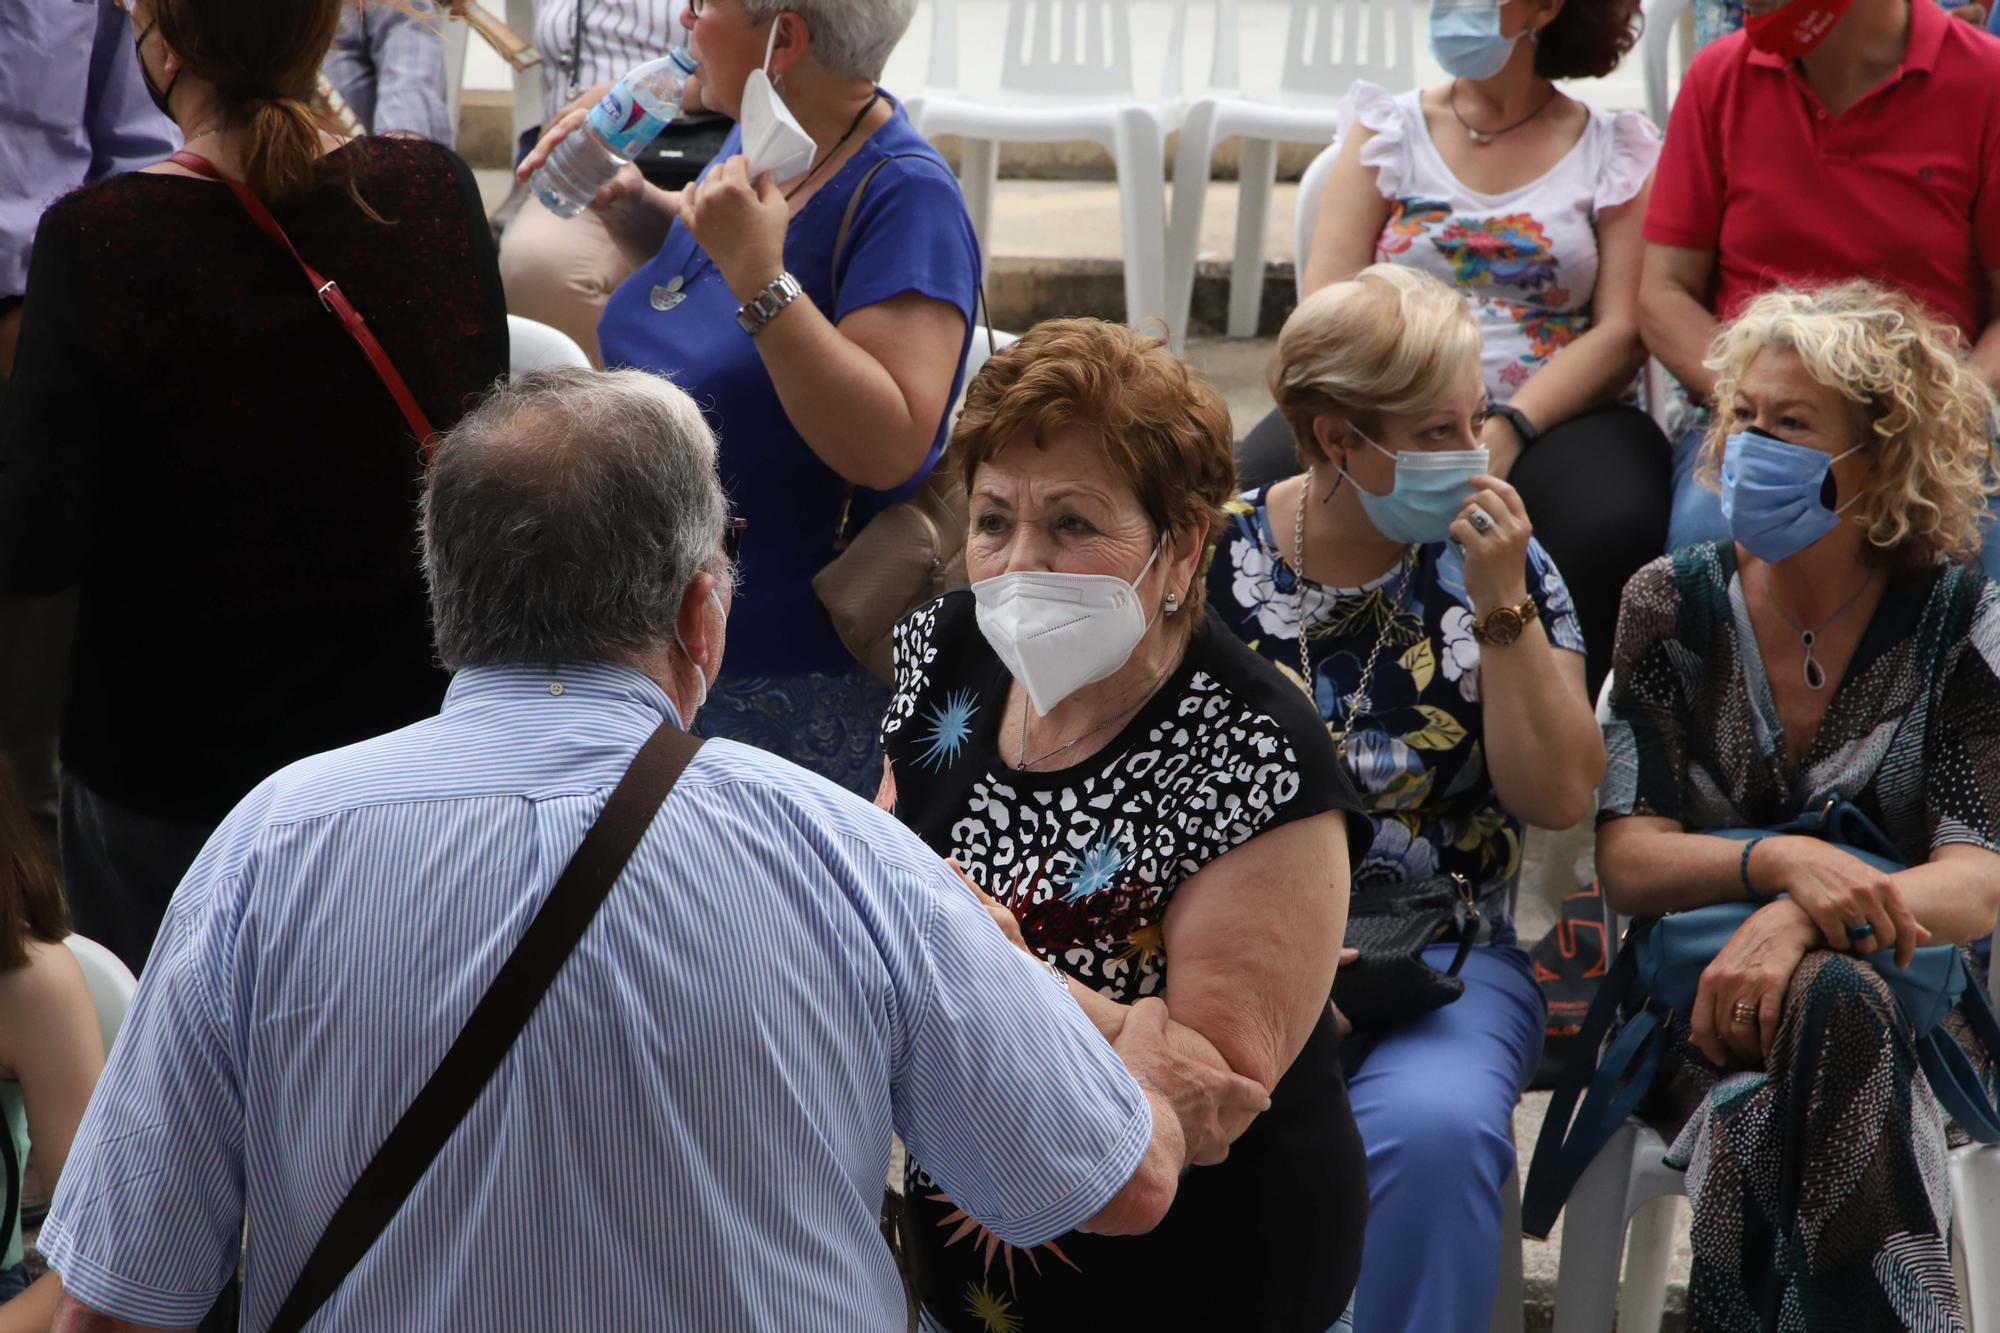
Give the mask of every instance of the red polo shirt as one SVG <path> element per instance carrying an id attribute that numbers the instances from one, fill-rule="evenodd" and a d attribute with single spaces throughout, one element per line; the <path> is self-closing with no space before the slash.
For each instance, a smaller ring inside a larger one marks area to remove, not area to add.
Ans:
<path id="1" fill-rule="evenodd" d="M 1698 53 L 1675 101 L 1644 228 L 1648 242 L 1717 254 L 1709 307 L 1725 320 L 1771 286 L 1868 277 L 1897 285 L 1975 340 L 1991 316 L 1988 271 L 2000 267 L 2000 41 L 1943 13 L 1932 0 L 1913 0 L 1906 58 L 1893 74 L 1840 116 L 1832 116 L 1793 65 L 1752 48 L 1740 30 Z"/>

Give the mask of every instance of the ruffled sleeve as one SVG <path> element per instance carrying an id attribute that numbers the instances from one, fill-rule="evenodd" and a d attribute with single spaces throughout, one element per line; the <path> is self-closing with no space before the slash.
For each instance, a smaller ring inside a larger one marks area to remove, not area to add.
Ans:
<path id="1" fill-rule="evenodd" d="M 1637 196 L 1657 164 L 1662 149 L 1662 134 L 1643 113 L 1626 111 L 1610 117 L 1608 150 L 1603 154 L 1592 210 L 1599 212 L 1627 203 Z"/>
<path id="2" fill-rule="evenodd" d="M 1362 166 L 1376 169 L 1378 187 L 1384 198 L 1398 198 L 1410 173 L 1408 137 L 1405 114 L 1396 97 L 1383 88 L 1364 81 L 1356 81 L 1350 88 L 1338 110 L 1337 143 L 1356 123 L 1367 128 L 1373 136 L 1362 148 L 1360 158 Z"/>

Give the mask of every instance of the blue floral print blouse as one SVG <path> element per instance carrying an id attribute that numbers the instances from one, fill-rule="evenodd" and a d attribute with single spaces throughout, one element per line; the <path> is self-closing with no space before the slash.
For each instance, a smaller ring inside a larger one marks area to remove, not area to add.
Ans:
<path id="1" fill-rule="evenodd" d="M 1348 739 L 1346 760 L 1374 829 L 1373 843 L 1352 876 L 1355 893 L 1443 873 L 1460 873 L 1476 886 L 1495 943 L 1513 943 L 1513 890 L 1521 856 L 1522 824 L 1499 805 L 1485 764 L 1478 659 L 1461 557 L 1450 542 L 1418 547 L 1413 562 L 1359 588 L 1331 588 L 1296 577 L 1270 530 L 1265 488 L 1243 494 L 1227 506 L 1230 519 L 1217 544 L 1207 581 L 1210 604 L 1237 635 L 1299 686 L 1299 628 L 1303 609 L 1313 677 L 1310 690 L 1322 718 L 1336 734 L 1347 721 L 1347 700 L 1358 690 L 1367 658 L 1387 625 L 1388 638 Z M 1554 646 L 1582 655 L 1586 649 L 1569 591 L 1546 551 L 1530 540 L 1528 586 Z"/>

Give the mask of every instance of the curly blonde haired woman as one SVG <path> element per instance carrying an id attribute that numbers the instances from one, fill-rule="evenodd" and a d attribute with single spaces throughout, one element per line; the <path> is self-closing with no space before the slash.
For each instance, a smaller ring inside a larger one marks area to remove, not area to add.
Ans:
<path id="1" fill-rule="evenodd" d="M 1885 982 L 1855 956 L 1986 937 L 2000 907 L 2000 594 L 1975 569 L 1994 403 L 1951 332 L 1929 321 L 1908 297 L 1857 282 L 1812 292 L 1781 290 L 1759 297 L 1711 346 L 1719 410 L 1704 449 L 1734 541 L 1693 546 L 1644 568 L 1627 587 L 1616 647 L 1597 860 L 1607 899 L 1622 913 L 1649 916 L 1749 898 L 1765 900 L 1710 965 L 1653 1092 L 1661 1128 L 1681 1131 L 1670 1159 L 1687 1163 L 1695 1248 L 1688 1312 L 1693 1329 L 1963 1327 L 1948 1248 L 1947 1122 L 1925 1083 Z M 1836 794 L 1856 803 L 1894 842 L 1907 871 L 1884 875 L 1824 841 L 1791 835 L 1731 842 L 1704 831 L 1779 826 Z M 1797 1204 L 1780 1197 L 1781 1163 L 1794 1170 Z"/>

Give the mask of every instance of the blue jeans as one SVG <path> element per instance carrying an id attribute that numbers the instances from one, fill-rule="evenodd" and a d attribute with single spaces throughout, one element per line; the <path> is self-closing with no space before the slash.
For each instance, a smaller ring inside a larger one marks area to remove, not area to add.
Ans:
<path id="1" fill-rule="evenodd" d="M 29 1283 L 25 1264 L 17 1264 L 10 1268 L 0 1269 L 0 1304 L 4 1304 L 25 1290 Z"/>
<path id="2" fill-rule="evenodd" d="M 1488 1328 L 1497 1282 L 1503 1211 L 1500 1190 L 1516 1163 L 1511 1121 L 1517 1101 L 1538 1063 L 1545 1034 L 1546 1006 L 1528 955 L 1514 946 L 1471 949 L 1461 974 L 1467 989 L 1459 999 L 1382 1038 L 1349 1079 L 1351 1101 L 1367 1154 L 1370 1206 L 1361 1272 L 1352 1307 L 1360 1327 L 1371 1333 L 1431 1333 Z M 1448 967 L 1455 945 L 1426 949 L 1425 960 L 1440 969 Z"/>

